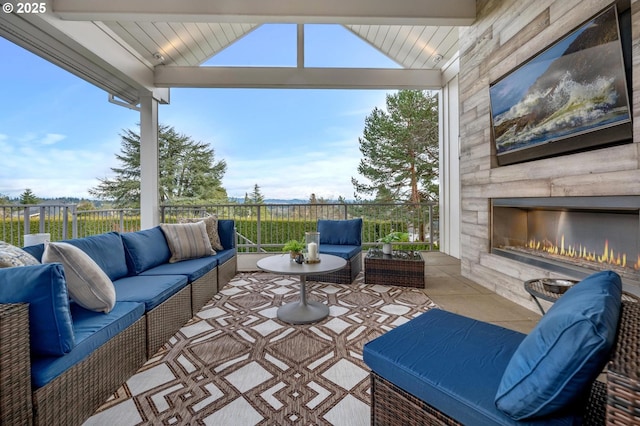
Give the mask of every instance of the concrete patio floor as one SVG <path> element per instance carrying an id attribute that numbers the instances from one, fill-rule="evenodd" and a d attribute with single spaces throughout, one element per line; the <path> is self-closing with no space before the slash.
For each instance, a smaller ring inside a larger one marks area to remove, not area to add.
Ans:
<path id="1" fill-rule="evenodd" d="M 425 292 L 442 309 L 525 333 L 530 332 L 540 319 L 541 315 L 519 305 L 462 276 L 460 272 L 460 260 L 439 252 L 424 252 L 426 281 Z"/>

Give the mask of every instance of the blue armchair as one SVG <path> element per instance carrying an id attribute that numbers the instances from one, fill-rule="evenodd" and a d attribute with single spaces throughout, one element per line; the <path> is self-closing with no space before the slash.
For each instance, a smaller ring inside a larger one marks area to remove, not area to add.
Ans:
<path id="1" fill-rule="evenodd" d="M 363 222 L 361 218 L 356 219 L 344 220 L 318 220 L 317 225 L 317 230 L 320 234 L 320 253 L 335 255 L 344 258 L 347 262 L 347 266 L 341 270 L 333 273 L 320 275 L 313 275 L 308 277 L 309 280 L 338 283 L 343 284 L 349 284 L 353 282 L 355 278 L 362 269 L 362 232 Z"/>

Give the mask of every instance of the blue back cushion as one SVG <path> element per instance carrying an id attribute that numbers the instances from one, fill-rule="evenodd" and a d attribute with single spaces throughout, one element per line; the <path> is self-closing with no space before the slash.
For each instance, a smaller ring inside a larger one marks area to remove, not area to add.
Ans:
<path id="1" fill-rule="evenodd" d="M 320 244 L 349 245 L 353 245 L 360 246 L 362 239 L 362 226 L 363 222 L 361 218 L 356 219 L 344 220 L 318 220 L 317 225 L 317 230 L 320 234 Z"/>
<path id="2" fill-rule="evenodd" d="M 614 343 L 620 311 L 622 283 L 619 276 L 610 270 L 591 275 L 567 291 L 542 318 L 534 329 L 522 342 L 508 364 L 497 391 L 495 401 L 498 408 L 516 420 L 521 420 L 555 413 L 581 397 L 605 366 Z"/>
<path id="3" fill-rule="evenodd" d="M 0 303 L 29 303 L 29 328 L 32 353 L 40 355 L 60 356 L 71 351 L 75 345 L 73 328 L 66 283 L 62 265 L 58 263 L 8 268 L 0 268 Z"/>
<path id="4" fill-rule="evenodd" d="M 38 261 L 41 261 L 44 251 L 44 245 L 45 244 L 41 243 L 40 244 L 29 246 L 24 247 L 23 250 L 35 257 Z"/>
<path id="5" fill-rule="evenodd" d="M 110 232 L 108 233 L 81 238 L 66 240 L 64 241 L 81 249 L 93 259 L 109 277 L 113 281 L 128 275 L 128 270 L 123 243 L 120 234 L 116 232 Z"/>
<path id="6" fill-rule="evenodd" d="M 234 220 L 230 220 L 218 220 L 218 232 L 222 246 L 226 249 L 230 249 L 235 248 L 235 224 Z"/>
<path id="7" fill-rule="evenodd" d="M 130 275 L 137 275 L 149 269 L 168 262 L 171 256 L 171 252 L 167 244 L 164 234 L 159 226 L 150 229 L 134 232 L 122 233 L 121 236 L 124 244 L 127 263 L 130 271 Z"/>

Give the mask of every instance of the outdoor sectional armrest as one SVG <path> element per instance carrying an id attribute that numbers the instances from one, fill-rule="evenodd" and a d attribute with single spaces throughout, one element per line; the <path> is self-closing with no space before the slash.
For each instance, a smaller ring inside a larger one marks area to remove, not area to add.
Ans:
<path id="1" fill-rule="evenodd" d="M 0 413 L 2 417 L 2 423 L 24 425 L 33 423 L 32 415 L 32 402 L 31 379 L 29 323 L 29 305 L 25 303 L 0 304 L 0 340 L 2 347 L 0 354 L 0 407 Z"/>

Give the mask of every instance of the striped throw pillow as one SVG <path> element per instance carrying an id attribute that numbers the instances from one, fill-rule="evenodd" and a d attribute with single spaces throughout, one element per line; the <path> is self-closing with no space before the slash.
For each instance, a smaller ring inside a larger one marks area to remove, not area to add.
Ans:
<path id="1" fill-rule="evenodd" d="M 60 242 L 52 243 L 46 242 L 42 259 L 43 263 L 62 263 L 69 295 L 79 305 L 89 310 L 107 313 L 113 309 L 116 297 L 114 285 L 108 276 L 92 258 L 79 248 L 67 243 Z"/>
<path id="2" fill-rule="evenodd" d="M 217 254 L 212 248 L 210 241 L 206 231 L 206 226 L 203 220 L 195 223 L 173 224 L 159 224 L 164 234 L 171 253 L 170 263 L 174 263 L 183 260 L 208 256 Z"/>

